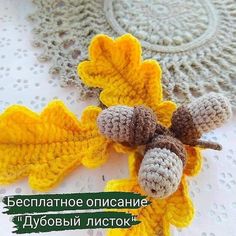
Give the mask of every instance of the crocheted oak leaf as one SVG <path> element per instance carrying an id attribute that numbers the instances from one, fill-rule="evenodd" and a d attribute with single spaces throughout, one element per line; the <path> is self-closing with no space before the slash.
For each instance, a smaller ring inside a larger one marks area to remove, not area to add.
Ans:
<path id="1" fill-rule="evenodd" d="M 172 113 L 176 109 L 176 105 L 170 101 L 162 101 L 161 69 L 158 63 L 154 60 L 147 60 L 143 61 L 141 56 L 142 52 L 140 43 L 136 38 L 129 34 L 122 35 L 114 40 L 105 35 L 96 35 L 91 42 L 89 49 L 89 61 L 85 61 L 79 64 L 78 69 L 78 73 L 83 82 L 87 85 L 93 87 L 97 87 L 103 89 L 100 95 L 101 102 L 107 106 L 118 105 L 126 105 L 130 106 L 139 105 L 145 105 L 151 108 L 157 115 L 158 120 L 164 125 L 169 126 Z"/>
<path id="2" fill-rule="evenodd" d="M 137 235 L 148 236 L 152 235 L 169 236 L 170 234 L 170 224 L 174 225 L 177 227 L 185 227 L 189 225 L 193 217 L 194 213 L 193 205 L 189 196 L 186 178 L 187 175 L 196 175 L 200 170 L 202 158 L 199 150 L 191 147 L 187 147 L 188 158 L 187 159 L 186 168 L 180 184 L 177 191 L 169 197 L 164 199 L 155 199 L 150 197 L 147 199 L 152 202 L 149 206 L 134 210 L 128 210 L 132 213 L 137 216 L 137 220 L 141 220 L 141 223 L 130 228 L 126 229 L 110 229 L 107 235 L 112 236 L 133 236 Z M 141 189 L 138 182 L 138 173 L 143 156 L 136 152 L 129 155 L 129 162 L 130 178 L 126 179 L 116 180 L 109 181 L 106 186 L 106 191 L 119 191 L 136 192 L 146 195 Z"/>
<path id="3" fill-rule="evenodd" d="M 96 124 L 97 117 L 101 110 L 100 108 L 93 106 L 89 106 L 84 110 L 80 121 L 78 121 L 74 114 L 67 109 L 61 101 L 53 101 L 43 110 L 41 114 L 37 114 L 22 106 L 14 105 L 7 109 L 0 117 L 0 184 L 9 184 L 24 177 L 29 176 L 29 182 L 32 188 L 39 191 L 47 191 L 61 181 L 63 177 L 67 174 L 74 168 L 81 164 L 87 167 L 97 167 L 106 161 L 107 157 L 107 152 L 110 141 L 99 134 Z"/>

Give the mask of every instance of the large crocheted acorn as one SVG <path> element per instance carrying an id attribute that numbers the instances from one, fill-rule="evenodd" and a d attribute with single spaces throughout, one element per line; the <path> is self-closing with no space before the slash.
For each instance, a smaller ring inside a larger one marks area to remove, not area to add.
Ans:
<path id="1" fill-rule="evenodd" d="M 154 113 L 150 108 L 143 106 L 127 107 L 129 106 L 112 106 L 107 109 L 103 110 L 98 117 L 97 121 L 100 132 L 107 137 L 113 140 L 121 143 L 125 143 L 131 146 L 139 145 L 143 145 L 150 141 L 150 140 L 154 135 L 156 127 L 156 117 Z"/>
<path id="2" fill-rule="evenodd" d="M 169 196 L 177 190 L 181 180 L 186 161 L 186 151 L 184 144 L 220 150 L 221 146 L 217 143 L 200 140 L 202 134 L 212 130 L 222 125 L 225 121 L 229 119 L 232 113 L 230 104 L 226 98 L 220 95 L 211 93 L 196 100 L 189 104 L 181 106 L 173 113 L 171 126 L 167 128 L 158 123 L 152 110 L 146 107 L 140 106 L 135 107 L 119 106 L 114 106 L 104 110 L 99 115 L 97 120 L 99 129 L 102 134 L 111 139 L 118 142 L 125 143 L 132 146 L 137 145 L 146 145 L 144 156 L 139 171 L 138 178 L 140 186 L 149 196 L 156 198 L 164 198 Z"/>
<path id="3" fill-rule="evenodd" d="M 203 135 L 201 134 L 206 133 L 214 129 L 219 127 L 231 117 L 232 113 L 231 107 L 229 102 L 227 98 L 219 94 L 211 93 L 208 95 L 206 95 L 198 99 L 187 105 L 180 106 L 174 113 L 172 117 L 172 124 L 170 130 L 174 133 L 176 137 L 184 143 L 184 144 L 193 145 L 205 146 L 205 142 L 197 140 Z M 221 147 L 216 147 L 216 150 Z"/>

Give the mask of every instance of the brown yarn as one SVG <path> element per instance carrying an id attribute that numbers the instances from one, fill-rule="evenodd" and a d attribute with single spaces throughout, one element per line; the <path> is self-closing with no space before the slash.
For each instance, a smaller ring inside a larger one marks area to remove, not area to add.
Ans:
<path id="1" fill-rule="evenodd" d="M 167 135 L 174 136 L 174 134 L 167 128 L 158 123 L 157 122 L 156 127 L 154 138 L 155 137 L 159 135 Z"/>
<path id="2" fill-rule="evenodd" d="M 167 149 L 174 153 L 180 158 L 183 163 L 183 166 L 185 166 L 186 160 L 186 151 L 184 145 L 177 139 L 169 135 L 159 135 L 154 138 L 153 138 L 151 142 L 147 144 L 146 149 L 146 151 L 155 148 Z"/>
<path id="3" fill-rule="evenodd" d="M 192 146 L 197 146 L 201 148 L 209 148 L 214 150 L 218 150 L 218 151 L 222 150 L 222 145 L 221 145 L 218 143 L 210 141 L 198 140 L 194 142 L 193 141 Z"/>
<path id="4" fill-rule="evenodd" d="M 190 144 L 195 140 L 199 139 L 201 137 L 201 133 L 198 130 L 195 124 L 187 106 L 183 105 L 184 106 L 180 106 L 173 114 L 172 119 L 172 123 L 170 129 L 175 135 L 175 137 L 182 141 L 185 144 Z"/>
<path id="5" fill-rule="evenodd" d="M 129 106 L 113 106 L 102 111 L 98 118 L 98 126 L 101 133 L 115 141 L 117 141 L 125 145 L 132 146 L 144 145 L 152 141 L 152 137 L 163 136 L 171 136 L 177 138 L 172 142 L 178 142 L 178 140 L 184 144 L 192 146 L 198 146 L 204 148 L 209 148 L 217 150 L 221 150 L 221 146 L 216 143 L 200 140 L 202 133 L 209 131 L 219 126 L 230 117 L 231 111 L 225 98 L 214 94 L 210 94 L 202 98 L 198 99 L 190 104 L 181 106 L 175 111 L 172 117 L 172 123 L 169 129 L 157 123 L 155 113 L 150 108 L 143 106 L 127 107 Z"/>
<path id="6" fill-rule="evenodd" d="M 144 106 L 135 106 L 131 122 L 130 129 L 130 139 L 129 141 L 130 145 L 142 145 L 148 143 L 153 136 L 154 136 L 156 128 L 156 116 L 153 111 L 149 108 Z"/>

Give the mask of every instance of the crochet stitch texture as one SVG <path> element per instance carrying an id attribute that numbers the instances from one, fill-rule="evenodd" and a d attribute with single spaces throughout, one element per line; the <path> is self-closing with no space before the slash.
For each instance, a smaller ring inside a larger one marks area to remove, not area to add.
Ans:
<path id="1" fill-rule="evenodd" d="M 180 106 L 174 113 L 172 117 L 172 123 L 169 129 L 159 124 L 150 108 L 142 106 L 129 107 L 127 106 L 113 106 L 106 109 L 101 112 L 98 117 L 98 126 L 101 133 L 110 139 L 131 146 L 145 145 L 144 157 L 139 172 L 139 182 L 140 186 L 145 192 L 149 196 L 157 198 L 165 198 L 174 193 L 177 189 L 181 179 L 183 170 L 186 162 L 186 152 L 184 146 L 186 144 L 193 146 L 198 146 L 220 150 L 221 146 L 217 143 L 201 140 L 202 134 L 221 126 L 231 117 L 231 108 L 229 102 L 225 97 L 215 94 L 208 94 L 187 105 Z"/>
<path id="2" fill-rule="evenodd" d="M 144 145 L 154 136 L 156 128 L 156 123 L 157 123 L 155 114 L 150 109 L 143 106 L 137 106 L 133 108 L 126 106 L 112 106 L 99 114 L 97 121 L 99 129 L 102 134 L 115 141 L 122 143 L 126 143 L 131 146 L 140 145 Z"/>
<path id="3" fill-rule="evenodd" d="M 207 133 L 213 129 L 218 128 L 219 126 L 230 118 L 232 113 L 230 104 L 226 98 L 220 94 L 210 93 L 194 101 L 190 104 L 184 105 L 178 108 L 174 113 L 172 119 L 171 129 L 176 135 L 176 137 L 186 144 L 194 145 L 194 142 L 201 137 L 203 133 Z"/>
<path id="4" fill-rule="evenodd" d="M 71 170 L 81 164 L 89 168 L 96 167 L 105 162 L 107 158 L 107 148 L 109 141 L 100 135 L 96 123 L 97 116 L 101 110 L 100 108 L 91 106 L 86 108 L 83 113 L 80 121 L 66 108 L 62 102 L 58 101 L 53 101 L 45 108 L 41 114 L 37 114 L 24 107 L 19 105 L 15 105 L 7 109 L 0 117 L 0 126 L 1 130 L 0 137 L 0 184 L 9 184 L 29 175 L 29 183 L 32 188 L 39 191 L 46 191 L 50 189 L 60 182 Z"/>
<path id="5" fill-rule="evenodd" d="M 34 189 L 44 191 L 48 190 L 60 182 L 65 175 L 72 169 L 81 164 L 87 167 L 97 167 L 106 161 L 108 155 L 109 147 L 113 146 L 117 152 L 130 153 L 129 162 L 130 178 L 122 180 L 114 180 L 109 182 L 106 187 L 107 191 L 129 191 L 144 194 L 138 182 L 138 173 L 143 156 L 134 148 L 128 147 L 113 141 L 100 134 L 97 124 L 97 120 L 101 111 L 99 107 L 90 106 L 85 109 L 80 121 L 59 101 L 54 101 L 47 106 L 41 114 L 37 114 L 21 106 L 13 106 L 6 110 L 0 117 L 0 184 L 9 184 L 28 175 L 30 184 Z M 101 88 L 100 99 L 107 107 L 117 105 L 134 107 L 141 105 L 150 107 L 163 127 L 157 127 L 158 132 L 164 132 L 171 124 L 171 118 L 176 108 L 175 102 L 163 101 L 161 81 L 161 68 L 155 60 L 143 60 L 141 56 L 141 46 L 137 39 L 128 34 L 114 40 L 104 35 L 99 35 L 93 39 L 89 48 L 89 60 L 79 64 L 78 72 L 83 80 L 87 85 Z M 132 211 L 142 223 L 129 229 L 117 229 L 109 230 L 108 235 L 118 236 L 139 235 L 145 236 L 158 235 L 170 236 L 170 224 L 180 227 L 188 226 L 194 216 L 194 209 L 188 191 L 186 177 L 195 175 L 200 171 L 202 159 L 200 149 L 196 147 L 186 146 L 186 163 L 179 187 L 174 194 L 164 199 L 156 199 L 149 197 L 152 204 L 144 208 Z M 182 165 L 183 161 L 179 159 Z"/>
<path id="6" fill-rule="evenodd" d="M 87 58 L 87 48 L 92 37 L 99 33 L 104 33 L 114 37 L 130 32 L 142 42 L 144 58 L 152 58 L 159 61 L 163 71 L 163 79 L 164 97 L 179 103 L 184 103 L 209 92 L 219 92 L 229 98 L 232 104 L 236 107 L 236 44 L 235 40 L 236 30 L 236 5 L 234 0 L 186 0 L 182 1 L 178 0 L 171 1 L 153 0 L 148 1 L 142 0 L 72 0 L 65 1 L 60 0 L 34 0 L 38 10 L 31 17 L 35 22 L 34 32 L 35 36 L 34 45 L 45 49 L 39 58 L 41 61 L 52 60 L 51 73 L 59 74 L 62 85 L 74 84 L 78 86 L 81 96 L 98 94 L 97 89 L 89 89 L 77 79 L 76 66 L 79 62 Z"/>
<path id="7" fill-rule="evenodd" d="M 166 127 L 171 126 L 171 117 L 176 108 L 175 104 L 169 101 L 163 101 L 162 95 L 161 76 L 161 71 L 159 66 L 155 60 L 147 60 L 143 61 L 141 57 L 141 46 L 137 39 L 128 34 L 114 40 L 104 35 L 96 36 L 92 41 L 89 48 L 89 57 L 90 61 L 86 61 L 79 64 L 78 69 L 78 73 L 86 85 L 102 88 L 100 99 L 106 106 L 114 106 L 118 104 L 124 106 L 130 106 L 145 105 L 151 108 L 155 113 L 159 122 Z M 186 177 L 195 175 L 200 171 L 202 159 L 200 149 L 188 146 L 185 146 L 187 158 L 186 164 L 180 184 L 176 192 L 169 197 L 162 199 L 148 198 L 153 203 L 147 207 L 136 210 L 131 210 L 142 223 L 129 229 L 113 229 L 108 231 L 108 236 L 145 235 L 143 236 L 158 235 L 170 236 L 170 223 L 178 227 L 183 227 L 189 225 L 194 215 L 194 209 L 189 196 Z M 126 191 L 137 192 L 145 194 L 140 187 L 138 180 L 138 174 L 143 156 L 134 150 L 125 148 L 120 144 L 116 145 L 117 151 L 130 152 L 129 160 L 130 178 L 121 180 L 115 180 L 109 181 L 106 187 L 106 191 Z"/>
<path id="8" fill-rule="evenodd" d="M 183 164 L 180 158 L 173 152 L 168 149 L 164 148 L 158 148 L 156 147 L 151 149 L 146 152 L 143 160 L 140 166 L 139 175 L 139 183 L 143 190 L 151 197 L 160 198 L 169 196 L 178 189 L 179 185 L 179 181 L 181 180 L 183 168 Z"/>

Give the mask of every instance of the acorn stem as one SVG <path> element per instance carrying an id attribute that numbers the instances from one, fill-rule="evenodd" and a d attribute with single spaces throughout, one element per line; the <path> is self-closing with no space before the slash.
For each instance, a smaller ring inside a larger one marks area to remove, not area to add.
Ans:
<path id="1" fill-rule="evenodd" d="M 201 148 L 206 148 L 220 151 L 221 149 L 222 151 L 222 145 L 221 145 L 218 143 L 210 141 L 198 140 L 194 142 L 194 146 L 197 146 Z"/>

